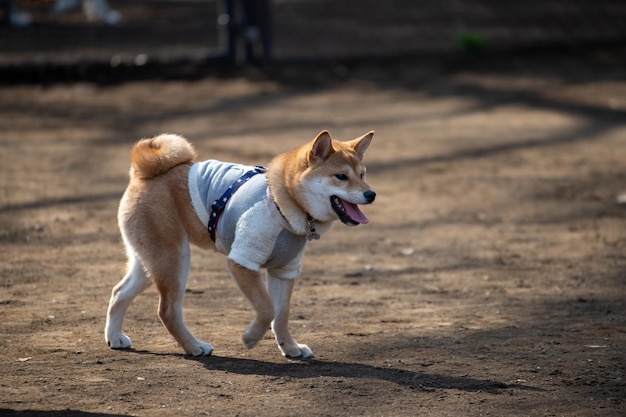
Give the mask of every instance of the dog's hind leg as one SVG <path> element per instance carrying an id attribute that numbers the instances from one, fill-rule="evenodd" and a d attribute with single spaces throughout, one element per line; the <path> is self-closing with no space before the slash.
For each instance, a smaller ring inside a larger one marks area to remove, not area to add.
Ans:
<path id="1" fill-rule="evenodd" d="M 126 274 L 118 284 L 113 289 L 108 308 L 105 329 L 105 339 L 111 348 L 116 349 L 124 349 L 131 347 L 131 340 L 122 330 L 123 319 L 126 311 L 136 296 L 150 286 L 151 282 L 146 276 L 145 272 L 141 263 L 134 252 L 129 247 L 128 251 L 128 270 Z"/>
<path id="2" fill-rule="evenodd" d="M 165 250 L 154 257 L 151 265 L 145 265 L 160 294 L 158 313 L 160 319 L 167 329 L 187 354 L 194 356 L 210 355 L 214 349 L 211 345 L 196 338 L 189 330 L 183 320 L 183 305 L 187 278 L 190 268 L 190 250 L 188 240 L 184 239 L 180 248 Z"/>
<path id="3" fill-rule="evenodd" d="M 313 352 L 307 345 L 297 343 L 294 339 L 289 331 L 288 326 L 290 307 L 290 301 L 294 284 L 294 279 L 282 279 L 272 276 L 271 271 L 268 271 L 267 278 L 267 286 L 272 299 L 275 311 L 275 316 L 271 324 L 272 330 L 279 348 L 285 357 L 295 359 L 308 359 L 313 356 Z"/>

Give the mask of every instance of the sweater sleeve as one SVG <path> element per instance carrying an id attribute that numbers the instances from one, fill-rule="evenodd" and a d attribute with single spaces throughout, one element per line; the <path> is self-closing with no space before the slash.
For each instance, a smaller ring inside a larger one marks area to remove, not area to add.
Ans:
<path id="1" fill-rule="evenodd" d="M 267 210 L 267 202 L 263 200 L 258 202 L 245 212 L 239 219 L 236 226 L 235 237 L 227 258 L 248 269 L 257 271 L 265 264 L 272 254 L 273 249 L 277 238 L 282 229 L 282 225 L 278 219 L 274 216 L 268 215 Z"/>

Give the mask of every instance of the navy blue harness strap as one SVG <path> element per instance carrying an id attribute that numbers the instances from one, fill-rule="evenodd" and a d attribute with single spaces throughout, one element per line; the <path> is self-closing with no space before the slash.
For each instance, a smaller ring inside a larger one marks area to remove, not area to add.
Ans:
<path id="1" fill-rule="evenodd" d="M 238 189 L 255 175 L 266 172 L 266 168 L 262 166 L 255 166 L 254 169 L 246 172 L 224 192 L 222 196 L 211 204 L 209 216 L 208 229 L 209 234 L 214 243 L 216 239 L 216 233 L 218 221 L 230 199 Z"/>

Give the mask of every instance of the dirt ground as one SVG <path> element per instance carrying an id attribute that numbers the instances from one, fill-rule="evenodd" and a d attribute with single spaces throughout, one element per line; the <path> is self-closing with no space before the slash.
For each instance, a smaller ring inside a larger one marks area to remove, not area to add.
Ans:
<path id="1" fill-rule="evenodd" d="M 329 66 L 323 68 L 285 67 L 272 76 L 245 74 L 188 81 L 137 81 L 113 85 L 75 84 L 4 86 L 0 88 L 0 376 L 0 414 L 31 416 L 298 416 L 623 416 L 626 412 L 626 207 L 616 201 L 626 190 L 626 53 L 599 50 L 582 56 L 549 54 L 453 61 L 421 60 Z M 336 138 L 350 139 L 373 128 L 377 133 L 366 157 L 369 181 L 379 195 L 375 204 L 364 209 L 372 223 L 352 229 L 339 224 L 321 240 L 309 245 L 293 300 L 291 328 L 300 342 L 310 345 L 316 357 L 308 362 L 283 359 L 270 336 L 250 351 L 239 341 L 252 313 L 225 272 L 221 255 L 194 250 L 185 308 L 189 328 L 216 348 L 212 357 L 185 357 L 156 317 L 157 293 L 153 288 L 134 301 L 124 327 L 133 340 L 133 350 L 110 351 L 102 336 L 110 289 L 122 276 L 125 260 L 116 224 L 116 208 L 127 181 L 129 149 L 137 139 L 163 132 L 182 133 L 194 143 L 201 157 L 264 164 L 275 154 L 311 139 L 320 129 L 330 129 Z"/>

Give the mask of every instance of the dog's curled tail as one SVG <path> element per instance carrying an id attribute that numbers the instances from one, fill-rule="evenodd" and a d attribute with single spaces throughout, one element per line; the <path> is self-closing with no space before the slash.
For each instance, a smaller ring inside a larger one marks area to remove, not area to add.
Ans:
<path id="1" fill-rule="evenodd" d="M 178 165 L 193 162 L 196 157 L 196 153 L 193 147 L 186 139 L 181 136 L 173 134 L 162 134 L 152 138 L 140 140 L 133 148 L 131 152 L 131 175 L 135 175 L 143 179 L 150 179 L 166 172 Z"/>

